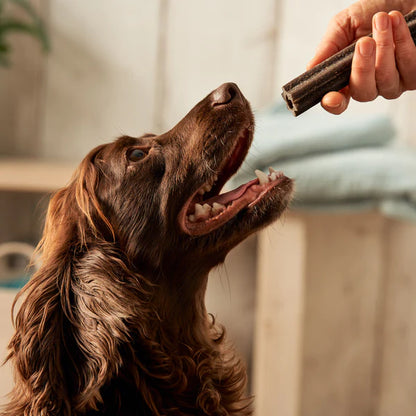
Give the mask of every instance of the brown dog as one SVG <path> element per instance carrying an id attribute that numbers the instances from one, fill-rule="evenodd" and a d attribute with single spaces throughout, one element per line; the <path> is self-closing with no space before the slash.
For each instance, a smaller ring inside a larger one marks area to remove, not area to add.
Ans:
<path id="1" fill-rule="evenodd" d="M 288 205 L 292 192 L 292 181 L 280 173 L 264 174 L 230 192 L 219 194 L 224 184 L 237 170 L 248 152 L 252 139 L 254 122 L 250 106 L 235 84 L 224 84 L 195 106 L 177 126 L 161 136 L 122 137 L 112 143 L 97 147 L 84 159 L 69 185 L 55 194 L 50 203 L 43 237 L 39 249 L 42 253 L 42 265 L 19 296 L 24 298 L 16 319 L 16 332 L 10 343 L 9 358 L 15 366 L 16 384 L 4 415 L 56 416 L 97 415 L 115 416 L 152 415 L 245 415 L 251 413 L 250 402 L 245 393 L 245 368 L 229 346 L 225 344 L 223 331 L 205 311 L 204 296 L 209 271 L 223 261 L 228 251 L 250 234 L 278 218 Z"/>

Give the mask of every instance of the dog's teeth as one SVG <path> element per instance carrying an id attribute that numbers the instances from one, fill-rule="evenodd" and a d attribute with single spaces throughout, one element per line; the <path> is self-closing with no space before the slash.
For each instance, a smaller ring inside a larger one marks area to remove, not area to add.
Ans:
<path id="1" fill-rule="evenodd" d="M 276 180 L 277 178 L 277 174 L 276 172 L 272 172 L 269 176 L 272 181 Z"/>
<path id="2" fill-rule="evenodd" d="M 190 222 L 195 222 L 196 220 L 196 219 L 195 215 L 189 215 L 188 218 Z"/>
<path id="3" fill-rule="evenodd" d="M 195 206 L 195 219 L 197 220 L 201 218 L 205 218 L 209 217 L 212 207 L 208 204 L 204 204 L 203 206 L 200 204 L 196 203 Z"/>
<path id="4" fill-rule="evenodd" d="M 202 208 L 203 208 L 206 213 L 209 213 L 212 209 L 212 208 L 209 204 L 205 203 L 207 204 L 204 204 Z"/>
<path id="5" fill-rule="evenodd" d="M 204 195 L 206 191 L 204 190 L 206 189 L 202 188 L 198 190 L 198 194 L 200 195 Z"/>
<path id="6" fill-rule="evenodd" d="M 268 175 L 260 170 L 255 170 L 255 173 L 257 177 L 259 180 L 260 185 L 263 185 L 269 182 L 269 178 Z"/>
<path id="7" fill-rule="evenodd" d="M 276 172 L 275 169 L 274 169 L 271 167 L 267 168 L 269 169 L 269 173 L 271 174 Z"/>
<path id="8" fill-rule="evenodd" d="M 212 214 L 215 215 L 216 215 L 222 212 L 226 209 L 225 205 L 223 205 L 219 203 L 214 202 L 212 208 Z"/>
<path id="9" fill-rule="evenodd" d="M 205 211 L 201 204 L 196 203 L 195 206 L 195 216 L 197 217 L 203 215 L 203 214 Z"/>
<path id="10" fill-rule="evenodd" d="M 206 191 L 204 192 L 210 192 L 212 188 L 212 185 L 206 184 L 203 189 Z"/>

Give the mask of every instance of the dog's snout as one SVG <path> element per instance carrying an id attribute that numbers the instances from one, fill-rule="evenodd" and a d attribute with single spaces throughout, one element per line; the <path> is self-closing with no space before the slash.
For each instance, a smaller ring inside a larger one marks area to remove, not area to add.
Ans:
<path id="1" fill-rule="evenodd" d="M 241 100 L 241 93 L 238 87 L 235 83 L 225 83 L 212 92 L 211 96 L 212 102 L 211 102 L 213 107 L 227 104 L 234 100 L 238 99 Z"/>

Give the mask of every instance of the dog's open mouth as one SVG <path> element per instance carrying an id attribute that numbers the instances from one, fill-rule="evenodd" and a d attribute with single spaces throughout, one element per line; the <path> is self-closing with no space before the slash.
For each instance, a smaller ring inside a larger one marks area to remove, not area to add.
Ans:
<path id="1" fill-rule="evenodd" d="M 269 174 L 256 170 L 256 178 L 228 192 L 219 194 L 225 184 L 241 165 L 250 147 L 252 136 L 252 128 L 246 128 L 239 134 L 234 149 L 217 174 L 213 176 L 211 180 L 203 184 L 186 202 L 179 215 L 179 222 L 183 231 L 189 235 L 198 236 L 208 234 L 228 222 L 244 209 L 251 209 L 266 197 L 269 193 L 278 191 L 279 185 L 291 180 L 282 173 L 269 168 Z"/>

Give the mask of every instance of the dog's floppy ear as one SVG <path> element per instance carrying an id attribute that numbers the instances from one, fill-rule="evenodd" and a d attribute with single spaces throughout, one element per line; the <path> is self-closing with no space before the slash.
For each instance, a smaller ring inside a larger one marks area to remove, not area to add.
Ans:
<path id="1" fill-rule="evenodd" d="M 47 257 L 57 257 L 62 250 L 66 252 L 72 247 L 79 245 L 86 247 L 88 236 L 99 237 L 104 230 L 114 238 L 114 232 L 109 221 L 104 214 L 97 197 L 97 189 L 99 185 L 101 175 L 95 159 L 106 145 L 101 145 L 92 150 L 83 160 L 75 172 L 69 185 L 56 192 L 50 200 L 42 239 L 37 250 L 42 252 L 43 260 Z"/>
<path id="2" fill-rule="evenodd" d="M 78 393 L 74 391 L 77 387 L 85 389 L 90 380 L 98 381 L 98 374 L 81 374 L 77 368 L 78 361 L 86 358 L 73 346 L 77 343 L 68 337 L 81 324 L 74 314 L 73 304 L 74 298 L 73 290 L 74 268 L 82 252 L 87 252 L 86 245 L 90 242 L 99 240 L 100 233 L 99 228 L 103 226 L 112 231 L 110 224 L 101 210 L 96 193 L 100 174 L 94 160 L 102 148 L 102 145 L 93 150 L 83 161 L 68 186 L 58 191 L 52 198 L 49 205 L 43 236 L 37 250 L 42 260 L 41 266 L 15 300 L 14 308 L 18 301 L 21 305 L 14 322 L 16 331 L 9 345 L 9 359 L 13 359 L 16 372 L 16 386 L 11 395 L 12 399 L 6 414 L 55 415 L 71 415 L 70 398 Z M 87 399 L 94 403 L 100 400 L 99 391 L 95 394 L 91 391 Z M 105 365 L 103 356 L 97 361 L 97 365 Z M 97 390 L 100 386 L 92 386 Z"/>
<path id="3" fill-rule="evenodd" d="M 86 156 L 76 172 L 73 181 L 74 193 L 77 206 L 83 215 L 86 222 L 82 224 L 85 228 L 87 225 L 96 237 L 100 235 L 98 223 L 102 223 L 111 233 L 113 240 L 115 239 L 114 231 L 109 221 L 106 217 L 99 202 L 97 195 L 97 187 L 99 186 L 100 176 L 99 161 L 96 160 L 101 151 L 106 145 L 102 145 L 94 149 Z M 86 229 L 79 228 L 81 240 L 85 244 L 85 239 Z"/>

